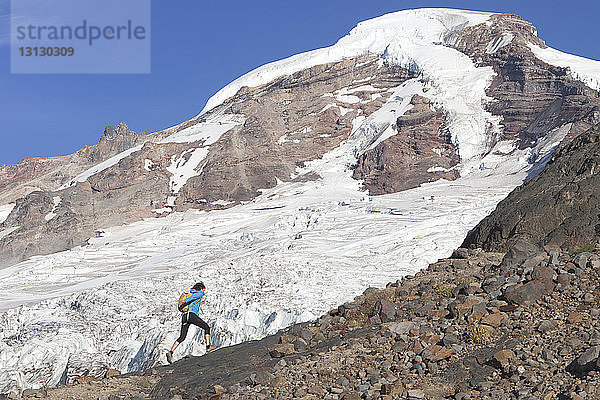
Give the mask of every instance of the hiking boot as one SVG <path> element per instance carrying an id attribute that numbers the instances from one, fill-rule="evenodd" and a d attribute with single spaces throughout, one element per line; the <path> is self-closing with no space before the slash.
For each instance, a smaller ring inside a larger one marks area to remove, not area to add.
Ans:
<path id="1" fill-rule="evenodd" d="M 212 345 L 211 345 L 206 348 L 206 352 L 210 352 L 218 348 L 216 347 L 218 346 Z"/>
<path id="2" fill-rule="evenodd" d="M 171 364 L 173 361 L 173 353 L 172 351 L 168 351 L 166 354 L 166 358 L 169 364 Z"/>

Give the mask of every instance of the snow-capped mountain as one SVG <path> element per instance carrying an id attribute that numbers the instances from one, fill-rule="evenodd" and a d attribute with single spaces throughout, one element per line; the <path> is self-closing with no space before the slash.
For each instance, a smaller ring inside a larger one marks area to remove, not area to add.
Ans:
<path id="1" fill-rule="evenodd" d="M 403 275 L 413 273 L 450 252 L 461 243 L 466 233 L 518 184 L 541 169 L 555 148 L 600 120 L 600 63 L 548 49 L 530 23 L 516 16 L 444 9 L 420 9 L 397 12 L 361 23 L 332 47 L 311 51 L 260 67 L 232 82 L 212 97 L 198 116 L 175 127 L 149 135 L 136 135 L 124 125 L 107 129 L 99 144 L 63 159 L 31 160 L 0 168 L 0 248 L 0 364 L 0 392 L 68 381 L 79 375 L 101 375 L 110 367 L 129 372 L 163 362 L 164 352 L 178 334 L 178 316 L 174 304 L 179 293 L 197 280 L 204 279 L 211 291 L 203 314 L 214 328 L 214 341 L 225 345 L 263 336 L 295 322 L 308 320 L 357 295 L 368 286 L 381 286 Z M 176 357 L 203 352 L 198 341 L 188 340 L 177 350 Z"/>

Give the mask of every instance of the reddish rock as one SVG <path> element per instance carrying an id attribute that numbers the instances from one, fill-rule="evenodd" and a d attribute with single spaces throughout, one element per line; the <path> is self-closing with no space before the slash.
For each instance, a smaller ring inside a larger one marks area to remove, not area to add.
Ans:
<path id="1" fill-rule="evenodd" d="M 394 320 L 397 314 L 397 308 L 395 304 L 383 299 L 376 302 L 374 309 L 375 314 L 379 316 L 382 322 L 386 322 Z"/>
<path id="2" fill-rule="evenodd" d="M 573 324 L 578 323 L 583 321 L 584 317 L 582 313 L 576 311 L 569 313 L 569 315 L 567 317 L 567 322 L 571 324 Z"/>
<path id="3" fill-rule="evenodd" d="M 497 367 L 499 367 L 503 369 L 507 369 L 511 364 L 515 357 L 514 351 L 510 350 L 501 350 L 493 354 L 492 361 Z"/>
<path id="4" fill-rule="evenodd" d="M 491 326 L 495 328 L 499 327 L 507 317 L 504 314 L 500 313 L 493 313 L 481 319 L 481 323 L 487 325 Z"/>
<path id="5" fill-rule="evenodd" d="M 78 377 L 74 379 L 75 383 L 80 384 L 87 383 L 95 381 L 98 381 L 98 379 L 92 376 L 81 376 L 83 377 Z"/>
<path id="6" fill-rule="evenodd" d="M 108 369 L 105 376 L 106 378 L 110 378 L 112 377 L 121 375 L 121 372 L 115 369 Z"/>
<path id="7" fill-rule="evenodd" d="M 456 353 L 456 351 L 442 346 L 437 345 L 433 345 L 423 350 L 423 357 L 428 360 L 433 362 L 437 362 L 441 360 L 449 358 Z"/>
<path id="8" fill-rule="evenodd" d="M 313 394 L 319 396 L 323 396 L 327 393 L 326 392 L 321 386 L 318 385 L 315 385 L 308 388 L 308 393 Z"/>
<path id="9" fill-rule="evenodd" d="M 274 346 L 269 350 L 269 354 L 274 358 L 281 358 L 287 355 L 293 354 L 295 351 L 294 345 L 291 343 L 286 343 L 282 344 L 278 344 Z"/>
<path id="10" fill-rule="evenodd" d="M 504 295 L 509 302 L 516 304 L 532 303 L 541 298 L 552 291 L 554 287 L 553 281 L 541 280 L 537 279 L 524 284 L 517 284 L 507 287 L 504 292 Z"/>

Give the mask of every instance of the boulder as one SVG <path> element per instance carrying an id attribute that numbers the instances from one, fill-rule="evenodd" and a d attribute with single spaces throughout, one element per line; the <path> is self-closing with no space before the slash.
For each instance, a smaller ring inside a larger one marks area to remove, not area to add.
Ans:
<path id="1" fill-rule="evenodd" d="M 552 330 L 558 326 L 558 325 L 555 321 L 549 320 L 544 320 L 538 325 L 537 330 L 541 333 L 545 333 Z"/>
<path id="2" fill-rule="evenodd" d="M 397 312 L 397 308 L 395 304 L 386 300 L 382 299 L 375 303 L 374 311 L 375 315 L 379 316 L 382 322 L 392 321 L 396 318 Z"/>
<path id="3" fill-rule="evenodd" d="M 441 360 L 449 358 L 456 353 L 456 351 L 442 346 L 437 345 L 433 345 L 425 349 L 424 349 L 422 354 L 425 359 L 433 362 L 437 362 Z"/>
<path id="4" fill-rule="evenodd" d="M 576 265 L 581 269 L 585 269 L 588 261 L 592 255 L 592 254 L 587 252 L 583 252 L 575 256 L 572 261 Z"/>
<path id="5" fill-rule="evenodd" d="M 270 373 L 265 371 L 260 370 L 250 374 L 245 381 L 248 385 L 254 386 L 258 385 L 265 386 L 271 383 L 275 377 L 274 375 Z"/>
<path id="6" fill-rule="evenodd" d="M 503 294 L 507 301 L 516 304 L 532 303 L 541 298 L 545 295 L 550 293 L 554 289 L 554 284 L 550 281 L 543 279 L 536 279 L 523 284 L 516 284 L 509 286 L 504 290 Z"/>
<path id="7" fill-rule="evenodd" d="M 274 346 L 269 350 L 269 354 L 274 358 L 280 358 L 294 353 L 295 349 L 294 344 L 290 343 L 284 343 L 282 344 L 278 344 Z"/>
<path id="8" fill-rule="evenodd" d="M 567 322 L 571 324 L 582 322 L 584 318 L 582 313 L 581 313 L 577 311 L 572 311 L 567 317 Z"/>
<path id="9" fill-rule="evenodd" d="M 481 323 L 487 325 L 491 326 L 495 328 L 499 327 L 503 322 L 506 318 L 506 315 L 502 313 L 493 313 L 481 319 Z"/>
<path id="10" fill-rule="evenodd" d="M 491 361 L 492 365 L 502 369 L 506 371 L 511 364 L 511 361 L 515 358 L 515 354 L 512 350 L 504 349 L 506 350 L 501 350 L 493 354 Z"/>
<path id="11" fill-rule="evenodd" d="M 527 260 L 535 257 L 539 255 L 543 250 L 538 246 L 532 243 L 529 239 L 523 237 L 519 237 L 513 244 L 506 253 L 502 261 L 501 266 L 506 268 L 515 267 L 521 264 Z"/>
<path id="12" fill-rule="evenodd" d="M 406 334 L 412 329 L 416 327 L 416 323 L 408 321 L 402 321 L 404 322 L 399 322 L 393 323 L 391 324 L 387 327 L 389 331 L 397 335 L 401 335 Z"/>
<path id="13" fill-rule="evenodd" d="M 599 366 L 600 346 L 593 346 L 589 348 L 567 366 L 567 371 L 577 376 L 583 376 L 587 374 L 591 371 L 598 370 Z"/>

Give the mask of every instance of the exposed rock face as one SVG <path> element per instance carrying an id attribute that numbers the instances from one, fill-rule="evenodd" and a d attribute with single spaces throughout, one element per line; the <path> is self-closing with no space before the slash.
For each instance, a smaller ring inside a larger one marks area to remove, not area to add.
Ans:
<path id="1" fill-rule="evenodd" d="M 495 211 L 478 224 L 466 237 L 463 246 L 480 247 L 487 249 L 506 250 L 519 241 L 526 241 L 539 246 L 545 245 L 558 246 L 564 249 L 573 249 L 580 246 L 595 244 L 600 236 L 600 177 L 597 172 L 600 165 L 600 126 L 597 125 L 584 134 L 577 137 L 568 145 L 557 152 L 544 171 L 512 192 L 508 197 L 499 203 Z"/>
<path id="2" fill-rule="evenodd" d="M 0 204 L 12 203 L 17 199 L 25 196 L 34 191 L 51 191 L 56 190 L 66 182 L 87 169 L 121 152 L 148 140 L 148 136 L 144 134 L 137 134 L 129 129 L 125 123 L 120 123 L 117 127 L 107 126 L 98 143 L 92 146 L 86 146 L 72 155 L 47 158 L 35 158 L 25 159 L 15 165 L 0 165 Z"/>
<path id="3" fill-rule="evenodd" d="M 118 126 L 107 126 L 104 131 L 98 143 L 93 146 L 86 146 L 75 154 L 82 159 L 95 164 L 101 162 L 110 157 L 144 142 L 148 139 L 145 134 L 137 134 L 129 129 L 125 123 L 121 122 Z"/>
<path id="4" fill-rule="evenodd" d="M 413 107 L 404 115 L 398 118 L 394 129 L 397 133 L 361 155 L 353 175 L 354 179 L 363 179 L 365 187 L 371 195 L 377 195 L 396 192 L 416 187 L 425 182 L 430 182 L 443 178 L 451 180 L 458 178 L 458 171 L 450 169 L 459 163 L 459 158 L 451 141 L 448 132 L 444 130 L 444 117 L 442 111 L 435 111 L 432 107 L 429 100 L 416 94 L 411 101 Z"/>
<path id="5" fill-rule="evenodd" d="M 116 165 L 90 177 L 87 181 L 65 189 L 54 192 L 34 192 L 16 201 L 16 205 L 4 223 L 0 225 L 0 230 L 11 227 L 19 227 L 8 235 L 0 238 L 0 243 L 2 254 L 0 265 L 7 265 L 27 259 L 30 255 L 43 255 L 85 244 L 89 238 L 95 236 L 95 232 L 109 227 L 157 215 L 150 210 L 163 208 L 165 198 L 169 195 L 169 182 L 170 174 L 166 169 L 170 163 L 170 157 L 173 152 L 186 148 L 188 144 L 170 144 L 158 145 L 149 142 L 133 157 L 126 157 Z M 145 159 L 153 160 L 152 167 L 146 168 Z"/>
<path id="6" fill-rule="evenodd" d="M 220 200 L 236 203 L 250 200 L 259 194 L 256 190 L 274 187 L 277 180 L 288 181 L 305 162 L 320 158 L 327 152 L 335 148 L 348 137 L 353 127 L 352 122 L 358 115 L 367 117 L 382 106 L 389 96 L 388 90 L 415 76 L 396 66 L 379 66 L 375 57 L 362 57 L 336 63 L 317 66 L 276 80 L 262 87 L 243 89 L 225 104 L 225 112 L 248 116 L 244 125 L 227 132 L 211 150 L 205 161 L 201 174 L 190 179 L 182 190 L 176 204 L 178 210 L 190 208 L 212 208 L 208 203 Z M 349 98 L 342 93 L 350 93 L 359 99 Z"/>
<path id="7" fill-rule="evenodd" d="M 528 47 L 529 42 L 545 49 L 545 43 L 536 36 L 536 29 L 531 23 L 515 15 L 505 14 L 492 16 L 490 25 L 483 24 L 463 29 L 456 39 L 454 47 L 468 55 L 480 65 L 492 66 L 497 74 L 487 91 L 489 96 L 496 100 L 488 105 L 489 112 L 503 117 L 504 138 L 519 138 L 521 148 L 529 147 L 539 138 L 544 136 L 549 132 L 568 123 L 573 123 L 568 140 L 590 128 L 594 124 L 600 122 L 600 100 L 597 92 L 569 76 L 567 69 L 550 65 L 538 59 Z"/>

